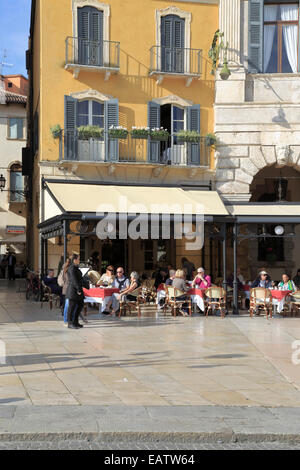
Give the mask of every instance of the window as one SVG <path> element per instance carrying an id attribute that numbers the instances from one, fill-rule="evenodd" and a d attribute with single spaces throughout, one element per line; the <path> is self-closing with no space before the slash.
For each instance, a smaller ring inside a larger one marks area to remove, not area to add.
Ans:
<path id="1" fill-rule="evenodd" d="M 104 103 L 99 103 L 98 101 L 88 100 L 78 102 L 78 127 L 88 125 L 99 126 L 100 128 L 104 128 Z"/>
<path id="2" fill-rule="evenodd" d="M 285 261 L 284 250 L 284 238 L 274 237 L 269 236 L 275 234 L 275 225 L 266 225 L 264 226 L 259 226 L 258 231 L 259 235 L 266 233 L 267 237 L 258 239 L 258 261 L 265 261 L 269 263 L 281 261 Z"/>
<path id="3" fill-rule="evenodd" d="M 24 192 L 24 178 L 22 175 L 22 168 L 20 165 L 16 164 L 11 167 L 10 172 L 10 190 L 14 192 L 9 192 L 10 196 L 10 202 L 24 202 L 24 196 L 22 192 L 23 190 Z"/>
<path id="4" fill-rule="evenodd" d="M 263 71 L 266 73 L 274 73 L 278 72 L 287 73 L 297 72 L 298 68 L 298 3 L 267 4 L 265 1 L 264 10 L 264 46 L 263 50 L 264 62 Z"/>
<path id="5" fill-rule="evenodd" d="M 24 119 L 22 118 L 9 118 L 8 123 L 8 138 L 11 139 L 19 140 L 24 139 Z"/>
<path id="6" fill-rule="evenodd" d="M 184 109 L 173 105 L 173 123 L 172 121 L 173 126 L 172 133 L 173 135 L 180 131 L 180 130 L 184 130 L 185 126 L 185 114 Z M 174 136 L 174 144 L 177 144 L 177 138 L 178 137 Z"/>

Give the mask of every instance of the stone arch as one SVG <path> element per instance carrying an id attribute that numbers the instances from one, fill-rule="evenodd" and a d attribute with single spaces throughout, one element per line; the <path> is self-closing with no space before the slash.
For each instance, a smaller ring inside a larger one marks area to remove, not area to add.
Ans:
<path id="1" fill-rule="evenodd" d="M 267 167 L 274 165 L 279 168 L 286 166 L 293 167 L 297 169 L 300 168 L 300 147 L 285 145 L 271 145 L 261 146 L 252 146 L 249 148 L 245 146 L 241 147 L 219 146 L 216 155 L 216 184 L 217 190 L 221 193 L 231 195 L 237 194 L 239 195 L 243 194 L 248 200 L 250 196 L 250 187 L 255 176 L 262 170 Z"/>

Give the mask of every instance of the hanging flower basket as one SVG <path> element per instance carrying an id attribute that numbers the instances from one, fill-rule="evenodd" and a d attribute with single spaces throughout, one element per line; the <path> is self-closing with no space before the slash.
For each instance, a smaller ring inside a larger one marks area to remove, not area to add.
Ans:
<path id="1" fill-rule="evenodd" d="M 82 126 L 78 127 L 77 132 L 78 130 L 78 136 L 79 140 L 99 139 L 103 138 L 104 129 L 99 127 L 100 126 L 93 126 L 89 125 L 87 126 Z"/>
<path id="2" fill-rule="evenodd" d="M 169 137 L 169 133 L 166 129 L 160 128 L 155 128 L 150 130 L 150 139 L 153 141 L 167 141 Z"/>
<path id="3" fill-rule="evenodd" d="M 186 143 L 184 142 L 191 143 L 199 143 L 201 138 L 200 134 L 195 131 L 191 131 L 183 130 L 175 134 L 179 143 Z"/>
<path id="4" fill-rule="evenodd" d="M 134 139 L 142 139 L 147 140 L 149 136 L 150 130 L 148 127 L 133 127 L 130 133 L 133 140 Z"/>
<path id="5" fill-rule="evenodd" d="M 109 129 L 109 137 L 112 139 L 127 139 L 128 135 L 128 130 L 125 128 L 121 126 L 116 127 L 112 126 Z"/>
<path id="6" fill-rule="evenodd" d="M 60 124 L 57 124 L 55 125 L 50 128 L 50 132 L 51 132 L 53 138 L 55 139 L 59 138 L 62 132 L 62 128 L 61 128 Z"/>
<path id="7" fill-rule="evenodd" d="M 215 145 L 216 145 L 217 141 L 217 138 L 215 134 L 211 133 L 210 133 L 205 136 L 205 144 L 207 147 L 211 147 Z"/>

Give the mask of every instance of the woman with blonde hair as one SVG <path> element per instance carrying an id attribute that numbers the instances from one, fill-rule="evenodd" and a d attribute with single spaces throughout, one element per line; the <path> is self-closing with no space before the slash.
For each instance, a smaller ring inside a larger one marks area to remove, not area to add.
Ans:
<path id="1" fill-rule="evenodd" d="M 173 280 L 172 287 L 173 287 L 183 292 L 186 292 L 191 288 L 187 285 L 186 280 L 186 276 L 184 270 L 180 269 L 178 270 L 177 270 L 175 274 L 175 278 Z M 187 316 L 188 314 L 188 308 L 187 304 L 183 304 L 182 309 L 179 309 L 179 311 L 183 316 Z M 176 300 L 186 300 L 187 296 L 184 294 L 179 296 L 178 297 L 177 295 Z"/>

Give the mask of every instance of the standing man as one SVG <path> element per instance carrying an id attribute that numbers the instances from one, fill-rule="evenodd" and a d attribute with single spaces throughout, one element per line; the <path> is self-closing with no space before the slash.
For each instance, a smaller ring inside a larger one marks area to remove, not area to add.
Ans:
<path id="1" fill-rule="evenodd" d="M 7 262 L 8 268 L 8 276 L 9 280 L 15 280 L 15 272 L 16 258 L 13 252 L 11 251 L 9 251 L 8 258 L 8 264 Z"/>
<path id="2" fill-rule="evenodd" d="M 181 260 L 182 265 L 182 269 L 185 271 L 186 275 L 186 280 L 192 280 L 193 278 L 193 274 L 195 270 L 195 266 L 193 262 L 189 261 L 187 258 L 183 257 Z"/>
<path id="3" fill-rule="evenodd" d="M 67 288 L 66 296 L 69 300 L 68 315 L 68 328 L 78 329 L 84 326 L 78 323 L 78 319 L 84 305 L 83 280 L 82 274 L 79 268 L 80 260 L 79 255 L 73 254 L 71 258 L 71 264 L 68 270 L 68 274 L 69 284 Z"/>

